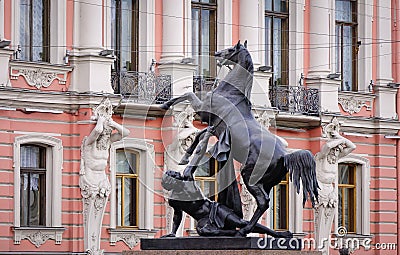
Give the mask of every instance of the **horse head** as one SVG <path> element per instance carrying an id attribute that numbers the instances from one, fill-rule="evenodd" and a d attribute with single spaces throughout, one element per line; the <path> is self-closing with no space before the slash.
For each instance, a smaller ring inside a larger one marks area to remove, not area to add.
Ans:
<path id="1" fill-rule="evenodd" d="M 220 61 L 220 65 L 224 65 L 237 64 L 241 65 L 243 68 L 247 70 L 251 69 L 252 72 L 253 65 L 250 54 L 247 49 L 247 41 L 245 41 L 244 45 L 240 44 L 240 39 L 237 44 L 235 46 L 219 51 L 215 52 L 215 57 Z"/>

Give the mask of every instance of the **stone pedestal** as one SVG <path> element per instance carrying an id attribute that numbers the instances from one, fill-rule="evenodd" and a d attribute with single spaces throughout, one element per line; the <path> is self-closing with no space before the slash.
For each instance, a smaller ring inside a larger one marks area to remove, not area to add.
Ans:
<path id="1" fill-rule="evenodd" d="M 196 255 L 254 255 L 321 255 L 321 252 L 317 251 L 301 251 L 279 250 L 199 250 L 195 252 Z M 125 255 L 192 255 L 195 251 L 189 250 L 181 250 L 177 251 L 171 250 L 149 250 L 145 251 L 123 251 L 122 254 Z"/>
<path id="2" fill-rule="evenodd" d="M 0 87 L 3 86 L 10 86 L 9 75 L 9 62 L 11 57 L 13 53 L 13 50 L 9 49 L 0 49 L 0 66 L 5 67 L 0 69 Z M 0 38 L 1 40 L 1 36 Z"/>
<path id="3" fill-rule="evenodd" d="M 192 237 L 170 238 L 160 238 L 156 239 L 146 238 L 141 238 L 141 250 L 151 250 L 153 251 L 158 250 L 211 250 L 300 250 L 302 245 L 301 239 L 293 238 L 284 238 L 262 237 L 220 237 L 222 236 L 214 237 L 202 237 Z"/>
<path id="4" fill-rule="evenodd" d="M 82 55 L 79 54 L 70 56 L 70 61 L 71 65 L 75 67 L 72 76 L 71 86 L 69 87 L 69 91 L 74 91 L 82 93 L 84 92 L 107 93 L 114 94 L 111 83 L 111 67 L 114 62 L 114 57 L 104 57 L 97 55 L 92 54 L 88 54 Z"/>
<path id="5" fill-rule="evenodd" d="M 251 101 L 254 106 L 256 106 L 271 107 L 271 103 L 269 97 L 269 88 L 270 80 L 272 76 L 272 72 L 268 72 L 256 71 L 254 72 L 253 85 L 251 95 Z"/>
<path id="6" fill-rule="evenodd" d="M 374 89 L 377 97 L 376 99 L 375 116 L 383 118 L 392 119 L 397 119 L 398 117 L 396 111 L 396 97 L 398 89 L 399 88 L 394 88 L 387 86 L 375 86 Z"/>
<path id="7" fill-rule="evenodd" d="M 159 67 L 158 67 L 160 74 L 164 74 L 171 75 L 172 85 L 173 83 L 172 89 L 172 93 L 173 97 L 179 96 L 187 92 L 193 92 L 193 76 L 196 69 L 196 65 L 190 64 L 179 63 L 171 62 L 161 63 Z"/>
<path id="8" fill-rule="evenodd" d="M 323 78 L 306 78 L 307 88 L 314 88 L 319 90 L 319 95 L 320 111 L 323 112 L 336 112 L 336 113 L 340 112 L 338 104 L 338 92 L 341 82 L 340 80 Z"/>

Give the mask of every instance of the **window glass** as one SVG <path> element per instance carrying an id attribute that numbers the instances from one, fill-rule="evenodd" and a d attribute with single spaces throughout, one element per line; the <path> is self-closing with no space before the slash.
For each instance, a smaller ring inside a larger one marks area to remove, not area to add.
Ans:
<path id="1" fill-rule="evenodd" d="M 117 227 L 137 227 L 138 223 L 138 178 L 139 154 L 134 151 L 121 149 L 117 150 L 116 157 L 116 171 L 117 169 L 116 178 L 117 218 Z"/>
<path id="2" fill-rule="evenodd" d="M 45 208 L 46 180 L 45 157 L 45 148 L 32 145 L 28 145 L 24 146 L 21 146 L 20 153 L 21 174 L 20 175 L 20 216 L 21 226 L 34 226 L 45 225 Z"/>
<path id="3" fill-rule="evenodd" d="M 338 179 L 338 222 L 339 226 L 345 227 L 349 233 L 356 233 L 356 166 L 351 164 L 339 164 Z"/>

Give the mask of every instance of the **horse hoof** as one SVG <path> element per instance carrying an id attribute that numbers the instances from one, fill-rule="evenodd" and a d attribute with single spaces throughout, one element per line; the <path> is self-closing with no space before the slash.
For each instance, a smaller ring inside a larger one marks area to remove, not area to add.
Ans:
<path id="1" fill-rule="evenodd" d="M 235 237 L 245 237 L 248 235 L 244 233 L 244 232 L 240 230 L 236 232 L 238 233 L 235 234 Z"/>
<path id="2" fill-rule="evenodd" d="M 286 231 L 282 232 L 278 232 L 278 237 L 281 238 L 292 238 L 293 236 L 293 234 L 289 231 Z"/>
<path id="3" fill-rule="evenodd" d="M 164 110 L 167 110 L 171 107 L 167 104 L 166 103 L 162 104 L 158 107 Z"/>

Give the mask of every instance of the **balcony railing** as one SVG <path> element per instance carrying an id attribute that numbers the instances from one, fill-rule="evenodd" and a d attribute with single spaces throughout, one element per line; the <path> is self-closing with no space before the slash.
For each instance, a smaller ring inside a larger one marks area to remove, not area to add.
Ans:
<path id="1" fill-rule="evenodd" d="M 272 106 L 276 108 L 281 111 L 289 112 L 292 114 L 296 113 L 310 115 L 318 115 L 319 111 L 319 98 L 318 89 L 314 89 L 308 88 L 301 86 L 274 86 L 270 88 L 270 99 Z"/>
<path id="2" fill-rule="evenodd" d="M 130 101 L 134 102 L 150 104 L 161 104 L 171 99 L 172 91 L 172 87 L 171 76 L 167 75 L 157 74 L 153 72 L 145 73 L 141 72 L 127 71 L 128 72 L 112 73 L 112 85 L 115 93 L 118 93 L 122 95 Z"/>
<path id="3" fill-rule="evenodd" d="M 212 90 L 218 86 L 219 80 L 216 78 L 200 76 L 194 76 L 193 79 L 193 92 L 196 93 L 200 94 L 200 98 L 203 93 L 206 93 Z"/>

